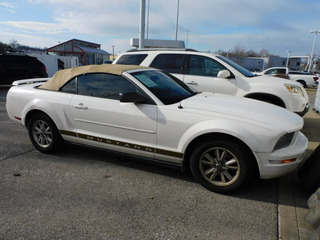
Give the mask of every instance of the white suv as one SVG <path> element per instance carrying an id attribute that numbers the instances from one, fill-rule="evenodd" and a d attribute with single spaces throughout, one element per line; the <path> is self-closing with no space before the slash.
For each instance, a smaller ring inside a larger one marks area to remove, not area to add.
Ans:
<path id="1" fill-rule="evenodd" d="M 302 116 L 309 110 L 309 99 L 305 89 L 300 84 L 284 79 L 266 76 L 257 76 L 229 59 L 219 55 L 208 53 L 186 50 L 150 50 L 140 51 L 141 50 L 123 53 L 112 63 L 117 64 L 138 65 L 152 67 L 161 69 L 173 75 L 186 83 L 199 92 L 212 92 L 233 95 L 255 99 L 271 103 L 288 109 Z"/>

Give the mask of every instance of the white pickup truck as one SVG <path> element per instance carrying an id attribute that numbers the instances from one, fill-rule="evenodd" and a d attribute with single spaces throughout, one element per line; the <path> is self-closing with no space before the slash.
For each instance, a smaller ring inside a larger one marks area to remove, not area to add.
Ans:
<path id="1" fill-rule="evenodd" d="M 319 78 L 318 76 L 312 74 L 306 73 L 308 72 L 294 71 L 287 69 L 289 68 L 283 67 L 271 67 L 273 68 L 269 68 L 259 73 L 255 73 L 258 75 L 270 75 L 274 76 L 275 75 L 279 76 L 280 75 L 284 75 L 288 76 L 288 79 L 301 83 L 305 88 L 308 87 L 313 87 L 316 85 Z"/>

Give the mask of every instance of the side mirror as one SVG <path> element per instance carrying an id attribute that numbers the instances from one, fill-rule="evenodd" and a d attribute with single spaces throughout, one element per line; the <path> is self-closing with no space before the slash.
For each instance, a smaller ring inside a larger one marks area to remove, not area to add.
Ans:
<path id="1" fill-rule="evenodd" d="M 129 92 L 131 93 L 120 93 L 120 99 L 119 97 L 120 102 L 127 103 L 147 103 L 149 101 L 148 98 L 145 97 L 138 94 L 134 92 Z"/>
<path id="2" fill-rule="evenodd" d="M 230 77 L 231 75 L 229 71 L 227 70 L 221 70 L 220 72 L 219 70 L 217 77 L 220 78 L 226 79 Z"/>

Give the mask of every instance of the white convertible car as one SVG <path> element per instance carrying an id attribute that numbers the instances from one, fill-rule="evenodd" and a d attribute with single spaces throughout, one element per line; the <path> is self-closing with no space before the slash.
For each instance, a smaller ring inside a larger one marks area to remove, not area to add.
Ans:
<path id="1" fill-rule="evenodd" d="M 52 153 L 58 151 L 67 142 L 108 150 L 178 167 L 183 170 L 190 168 L 196 180 L 208 189 L 217 192 L 230 192 L 240 187 L 254 175 L 264 179 L 277 177 L 295 170 L 303 160 L 308 141 L 300 131 L 303 126 L 303 119 L 298 115 L 280 107 L 254 100 L 227 95 L 208 93 L 197 93 L 182 82 L 158 70 L 144 67 L 120 65 L 93 65 L 59 71 L 49 80 L 44 83 L 40 80 L 16 81 L 8 92 L 6 108 L 10 118 L 27 127 L 31 141 L 38 150 L 44 153 Z"/>

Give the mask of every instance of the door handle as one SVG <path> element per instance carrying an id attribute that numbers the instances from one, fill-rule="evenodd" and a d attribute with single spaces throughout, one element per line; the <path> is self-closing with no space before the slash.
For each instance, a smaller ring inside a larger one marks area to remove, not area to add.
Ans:
<path id="1" fill-rule="evenodd" d="M 187 82 L 187 84 L 193 85 L 197 85 L 198 83 L 194 81 L 190 81 L 192 82 Z"/>
<path id="2" fill-rule="evenodd" d="M 88 109 L 89 108 L 82 103 L 78 103 L 80 104 L 75 105 L 77 104 L 73 105 L 74 108 L 82 110 Z"/>

